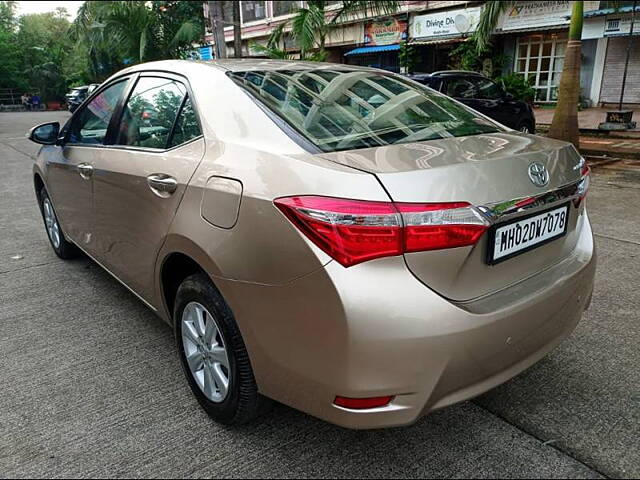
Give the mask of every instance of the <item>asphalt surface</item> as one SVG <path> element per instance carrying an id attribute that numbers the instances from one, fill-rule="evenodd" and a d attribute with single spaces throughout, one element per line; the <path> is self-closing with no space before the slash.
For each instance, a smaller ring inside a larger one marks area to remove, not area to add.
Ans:
<path id="1" fill-rule="evenodd" d="M 189 392 L 175 353 L 171 331 L 131 294 L 90 260 L 60 261 L 50 249 L 34 197 L 30 165 L 38 147 L 23 137 L 31 125 L 67 117 L 64 113 L 0 113 L 0 477 L 452 477 L 587 478 L 640 476 L 640 218 L 640 176 L 637 172 L 595 171 L 588 202 L 599 251 L 599 264 L 593 304 L 574 334 L 541 362 L 508 383 L 475 400 L 434 413 L 409 428 L 360 432 L 341 429 L 280 405 L 251 425 L 234 429 L 220 427 L 207 418 Z"/>

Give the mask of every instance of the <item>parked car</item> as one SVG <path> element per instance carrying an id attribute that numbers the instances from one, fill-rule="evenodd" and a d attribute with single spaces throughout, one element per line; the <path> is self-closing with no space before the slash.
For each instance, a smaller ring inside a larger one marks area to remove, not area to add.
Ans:
<path id="1" fill-rule="evenodd" d="M 62 128 L 55 121 L 32 128 L 29 138 L 42 145 L 33 169 L 35 190 L 51 245 L 60 258 L 67 259 L 82 251 L 106 269 L 174 329 L 178 353 L 192 392 L 212 418 L 227 425 L 251 421 L 271 398 L 328 421 L 350 428 L 375 428 L 409 424 L 430 411 L 473 397 L 506 381 L 542 358 L 573 330 L 590 302 L 596 261 L 592 233 L 584 202 L 590 176 L 584 160 L 571 144 L 509 130 L 448 97 L 393 73 L 367 68 L 311 62 L 230 60 L 213 62 L 165 61 L 133 66 L 113 76 L 91 95 Z"/>
<path id="2" fill-rule="evenodd" d="M 99 84 L 90 84 L 90 85 L 75 87 L 70 90 L 65 96 L 67 101 L 67 108 L 72 114 L 78 107 L 87 97 L 89 94 L 99 86 Z"/>
<path id="3" fill-rule="evenodd" d="M 502 86 L 490 79 L 476 72 L 462 71 L 452 71 L 435 72 L 430 74 L 413 74 L 409 77 L 438 91 L 446 94 L 499 122 L 513 129 L 527 133 L 535 134 L 535 117 L 531 105 L 523 101 L 515 100 L 512 95 L 506 92 Z"/>

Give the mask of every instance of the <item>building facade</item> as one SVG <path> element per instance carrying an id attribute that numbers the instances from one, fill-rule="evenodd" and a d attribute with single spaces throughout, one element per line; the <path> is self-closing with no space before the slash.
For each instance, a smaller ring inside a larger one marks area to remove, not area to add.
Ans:
<path id="1" fill-rule="evenodd" d="M 399 58 L 401 41 L 411 45 L 415 53 L 415 73 L 451 69 L 451 52 L 474 33 L 485 1 L 402 1 L 396 14 L 382 18 L 367 18 L 362 15 L 354 15 L 341 20 L 329 33 L 326 44 L 328 61 L 356 65 L 371 66 L 397 72 L 402 70 Z M 504 69 L 527 77 L 536 90 L 535 103 L 552 104 L 557 100 L 558 87 L 563 66 L 572 6 L 570 1 L 518 1 L 509 7 L 499 19 L 493 43 L 496 54 L 505 62 Z M 581 99 L 584 106 L 608 105 L 619 101 L 630 31 L 633 2 L 584 1 L 585 12 L 581 82 Z M 265 45 L 273 29 L 283 23 L 287 24 L 296 9 L 304 5 L 303 1 L 240 1 L 243 56 L 261 56 L 251 45 Z M 640 104 L 640 37 L 640 6 L 637 10 L 634 42 L 628 67 L 624 103 L 630 105 Z M 233 26 L 230 2 L 225 2 L 224 17 L 228 53 L 232 56 Z M 294 59 L 298 51 L 295 41 L 285 35 L 285 48 Z M 333 15 L 340 7 L 340 1 L 328 2 L 328 15 Z M 208 58 L 211 50 L 206 44 L 202 50 L 202 58 Z M 207 41 L 211 45 L 214 37 L 208 32 Z"/>

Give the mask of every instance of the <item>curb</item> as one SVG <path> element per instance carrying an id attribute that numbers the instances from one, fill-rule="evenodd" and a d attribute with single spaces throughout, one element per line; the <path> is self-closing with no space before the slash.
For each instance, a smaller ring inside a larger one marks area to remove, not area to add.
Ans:
<path id="1" fill-rule="evenodd" d="M 640 152 L 618 151 L 604 150 L 592 149 L 580 148 L 580 153 L 585 156 L 601 157 L 605 157 L 613 159 L 627 159 L 640 161 Z"/>

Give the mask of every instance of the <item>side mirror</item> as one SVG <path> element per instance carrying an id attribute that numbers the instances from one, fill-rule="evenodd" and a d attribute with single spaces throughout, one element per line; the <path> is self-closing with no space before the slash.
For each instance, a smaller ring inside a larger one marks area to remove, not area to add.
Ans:
<path id="1" fill-rule="evenodd" d="M 52 122 L 39 125 L 32 128 L 29 133 L 28 138 L 32 141 L 39 144 L 48 145 L 53 145 L 57 142 L 60 131 L 60 126 L 59 122 Z"/>
<path id="2" fill-rule="evenodd" d="M 504 95 L 504 99 L 507 101 L 511 101 L 515 98 L 514 97 L 511 93 L 505 92 Z"/>

